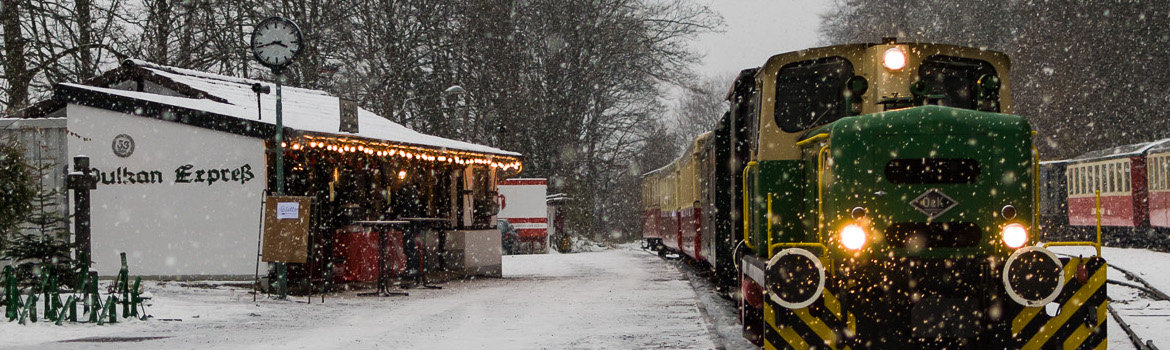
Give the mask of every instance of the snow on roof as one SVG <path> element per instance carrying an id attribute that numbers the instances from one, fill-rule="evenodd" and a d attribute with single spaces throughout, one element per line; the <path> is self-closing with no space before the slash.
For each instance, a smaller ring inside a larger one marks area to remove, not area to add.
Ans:
<path id="1" fill-rule="evenodd" d="M 274 84 L 270 82 L 234 77 L 159 65 L 139 60 L 132 60 L 128 62 L 148 70 L 152 73 L 227 101 L 222 103 L 207 99 L 197 99 L 73 84 L 63 84 L 71 87 L 185 108 L 204 111 L 240 119 L 275 125 L 276 97 Z M 340 99 L 323 91 L 282 86 L 282 125 L 287 128 L 308 132 L 362 138 L 431 147 L 510 156 L 521 156 L 517 153 L 487 146 L 420 133 L 359 107 L 358 114 L 358 133 L 340 132 Z M 256 95 L 251 86 L 257 83 L 269 86 L 272 93 L 261 95 L 260 112 L 263 116 L 258 116 Z"/>
<path id="2" fill-rule="evenodd" d="M 1164 140 L 1160 140 L 1156 145 L 1152 145 L 1147 151 L 1149 153 L 1162 153 L 1170 150 L 1170 139 L 1166 139 Z"/>
<path id="3" fill-rule="evenodd" d="M 1161 139 L 1163 140 L 1119 146 L 1102 150 L 1092 151 L 1073 158 L 1073 160 L 1085 160 L 1140 155 L 1152 149 L 1163 149 L 1167 146 L 1170 146 L 1170 139 Z"/>

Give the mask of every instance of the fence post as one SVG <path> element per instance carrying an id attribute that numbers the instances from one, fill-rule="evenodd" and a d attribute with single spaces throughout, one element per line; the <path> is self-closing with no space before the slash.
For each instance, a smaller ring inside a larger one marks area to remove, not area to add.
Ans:
<path id="1" fill-rule="evenodd" d="M 28 317 L 33 323 L 37 322 L 36 303 L 38 299 L 38 295 L 33 292 L 28 298 L 24 307 L 25 311 L 21 315 L 20 322 L 21 326 L 25 324 L 25 318 Z"/>
<path id="2" fill-rule="evenodd" d="M 136 277 L 136 279 L 132 289 L 131 290 L 131 313 L 128 317 L 132 317 L 139 318 L 138 308 L 142 301 L 141 296 L 141 277 Z M 144 310 L 142 316 L 145 316 L 145 310 Z"/>
<path id="3" fill-rule="evenodd" d="M 19 293 L 16 288 L 13 266 L 6 266 L 3 271 L 4 283 L 4 294 L 6 310 L 6 316 L 10 322 L 14 320 L 18 317 L 19 301 Z"/>
<path id="4" fill-rule="evenodd" d="M 62 312 L 68 312 L 68 319 L 70 322 L 77 323 L 77 298 L 71 295 L 65 303 L 65 311 Z"/>

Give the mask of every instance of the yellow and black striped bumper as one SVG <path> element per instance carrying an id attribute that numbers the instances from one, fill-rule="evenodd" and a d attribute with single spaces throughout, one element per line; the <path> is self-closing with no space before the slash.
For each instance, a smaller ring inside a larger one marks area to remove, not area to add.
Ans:
<path id="1" fill-rule="evenodd" d="M 843 337 L 856 333 L 857 324 L 855 316 L 844 309 L 833 293 L 826 289 L 817 301 L 805 308 L 793 310 L 786 309 L 770 301 L 765 303 L 764 317 L 766 325 L 765 330 L 765 349 L 807 349 L 811 347 L 833 349 L 850 349 L 843 341 Z"/>
<path id="2" fill-rule="evenodd" d="M 1021 307 L 1017 305 L 1005 307 L 1003 317 L 980 336 L 980 343 L 994 344 L 996 348 L 1031 349 L 1104 349 L 1107 345 L 1107 323 L 1106 264 L 1103 258 L 1065 258 L 1060 260 L 1064 266 L 1065 286 L 1053 303 L 1059 305 L 1059 312 L 1050 316 L 1044 307 Z M 856 344 L 866 344 L 868 329 L 858 330 L 857 316 L 841 304 L 830 289 L 826 287 L 821 298 L 806 308 L 789 310 L 767 299 L 764 310 L 764 349 L 841 349 L 864 348 Z M 915 339 L 895 340 L 885 339 L 881 344 L 915 344 Z M 1083 264 L 1088 276 L 1082 281 L 1077 279 L 1076 270 Z M 861 315 L 861 317 L 880 317 L 883 315 Z M 1015 303 L 1001 297 L 1006 303 Z"/>
<path id="3" fill-rule="evenodd" d="M 1105 349 L 1107 345 L 1107 311 L 1108 299 L 1106 291 L 1107 267 L 1105 260 L 1099 257 L 1089 258 L 1061 258 L 1066 283 L 1063 290 L 1053 303 L 1060 304 L 1059 312 L 1050 316 L 1045 307 L 1034 307 L 1024 308 L 1012 319 L 1011 332 L 1020 349 Z M 1083 264 L 1089 278 L 1082 282 L 1077 279 L 1076 270 Z"/>

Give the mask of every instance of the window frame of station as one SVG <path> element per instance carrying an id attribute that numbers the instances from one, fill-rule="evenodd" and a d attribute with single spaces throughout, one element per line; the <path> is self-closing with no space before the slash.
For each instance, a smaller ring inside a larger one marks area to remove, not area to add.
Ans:
<path id="1" fill-rule="evenodd" d="M 1166 191 L 1170 190 L 1170 168 L 1170 153 L 1159 153 L 1157 154 L 1152 154 L 1147 157 L 1147 185 L 1150 191 Z"/>
<path id="2" fill-rule="evenodd" d="M 1120 158 L 1109 160 L 1080 163 L 1069 166 L 1066 172 L 1068 182 L 1067 189 L 1069 198 L 1093 197 L 1096 190 L 1100 190 L 1102 196 L 1113 195 L 1132 195 L 1132 185 L 1131 158 Z"/>

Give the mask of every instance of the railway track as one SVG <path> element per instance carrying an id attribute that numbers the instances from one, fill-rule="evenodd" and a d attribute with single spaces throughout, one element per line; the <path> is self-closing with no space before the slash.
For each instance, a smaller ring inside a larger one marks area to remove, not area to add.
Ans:
<path id="1" fill-rule="evenodd" d="M 1121 273 L 1127 281 L 1112 279 L 1108 279 L 1106 283 L 1114 285 L 1137 290 L 1139 298 L 1148 299 L 1154 301 L 1170 301 L 1170 296 L 1150 284 L 1138 275 L 1133 273 L 1126 269 L 1110 264 L 1109 267 L 1114 270 Z M 1138 350 L 1159 350 L 1152 340 L 1143 340 L 1132 328 L 1126 318 L 1113 308 L 1113 303 L 1112 299 L 1107 309 L 1120 328 L 1126 333 L 1129 340 Z"/>

